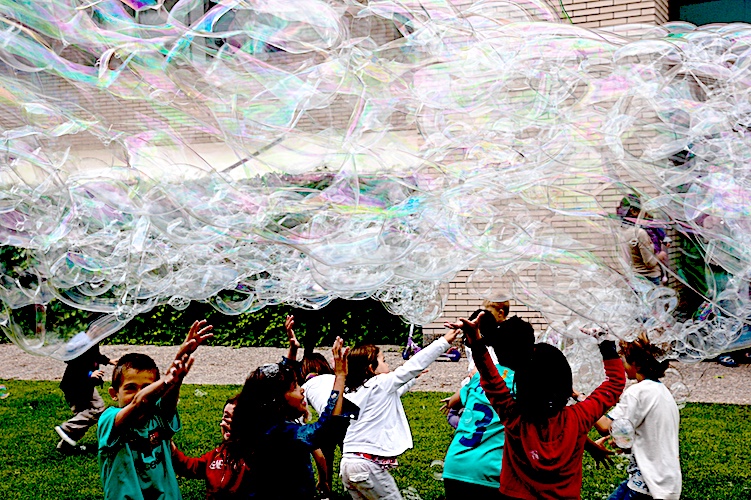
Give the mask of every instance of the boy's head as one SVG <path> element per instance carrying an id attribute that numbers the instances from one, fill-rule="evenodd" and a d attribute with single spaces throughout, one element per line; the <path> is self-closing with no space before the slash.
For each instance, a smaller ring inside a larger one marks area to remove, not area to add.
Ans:
<path id="1" fill-rule="evenodd" d="M 632 342 L 621 341 L 619 345 L 620 349 L 620 354 L 623 361 L 626 372 L 629 379 L 647 379 L 657 381 L 664 376 L 665 372 L 669 366 L 669 360 L 657 361 L 666 354 L 664 350 L 650 343 L 645 336 L 641 336 Z"/>
<path id="2" fill-rule="evenodd" d="M 484 300 L 482 304 L 482 308 L 490 312 L 498 323 L 505 321 L 508 316 L 510 308 L 510 301 L 497 302 L 486 300 Z"/>
<path id="3" fill-rule="evenodd" d="M 334 372 L 326 358 L 322 354 L 313 352 L 309 353 L 306 352 L 301 362 L 301 372 L 304 379 L 311 375 L 333 374 Z"/>
<path id="4" fill-rule="evenodd" d="M 517 316 L 513 316 L 505 321 L 498 324 L 495 333 L 487 339 L 486 344 L 494 349 L 500 364 L 509 368 L 515 371 L 522 369 L 529 364 L 533 352 L 535 339 L 534 334 L 534 330 L 531 324 Z"/>
<path id="5" fill-rule="evenodd" d="M 529 363 L 525 366 L 521 366 L 516 373 L 515 378 L 516 396 L 523 417 L 528 420 L 537 421 L 544 421 L 555 415 L 565 407 L 573 391 L 572 372 L 569 363 L 561 351 L 555 347 L 544 343 L 534 344 Z"/>
<path id="6" fill-rule="evenodd" d="M 123 407 L 130 403 L 137 393 L 160 378 L 159 370 L 153 359 L 146 355 L 138 353 L 129 353 L 119 358 L 118 362 L 113 372 L 112 380 L 112 384 L 109 390 L 109 394 L 117 403 L 119 407 Z"/>

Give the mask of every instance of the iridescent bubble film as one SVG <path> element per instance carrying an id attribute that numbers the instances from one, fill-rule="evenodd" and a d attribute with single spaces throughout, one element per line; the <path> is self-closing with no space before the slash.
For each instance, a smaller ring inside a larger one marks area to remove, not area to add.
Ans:
<path id="1" fill-rule="evenodd" d="M 610 429 L 610 435 L 614 443 L 621 449 L 628 449 L 632 448 L 635 436 L 635 431 L 631 422 L 627 419 L 623 418 L 624 419 L 616 419 L 611 422 Z"/>
<path id="2" fill-rule="evenodd" d="M 491 300 L 512 299 L 543 315 L 552 333 L 577 339 L 580 327 L 602 326 L 620 338 L 632 339 L 640 329 L 672 347 L 670 357 L 695 361 L 751 343 L 748 333 L 750 260 L 751 32 L 748 25 L 639 25 L 590 30 L 561 21 L 560 5 L 542 0 L 457 2 L 277 0 L 257 3 L 234 1 L 0 1 L 0 141 L 1 327 L 17 344 L 32 352 L 69 359 L 159 304 L 184 309 L 192 301 L 205 301 L 230 316 L 282 303 L 317 310 L 335 299 L 376 299 L 410 323 L 426 325 L 441 315 L 454 279 L 465 274 L 469 292 Z M 622 255 L 633 247 L 635 228 L 666 231 L 666 259 L 657 285 L 642 278 Z M 52 314 L 56 302 L 91 312 L 94 325 L 66 325 Z M 637 212 L 619 214 L 619 202 L 628 195 L 640 200 Z"/>

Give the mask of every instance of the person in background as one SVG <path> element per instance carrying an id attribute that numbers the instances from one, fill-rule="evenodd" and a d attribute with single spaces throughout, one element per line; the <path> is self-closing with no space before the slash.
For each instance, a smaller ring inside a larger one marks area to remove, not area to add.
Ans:
<path id="1" fill-rule="evenodd" d="M 60 387 L 69 406 L 74 416 L 67 421 L 53 428 L 61 439 L 58 443 L 56 449 L 62 453 L 71 453 L 77 451 L 86 451 L 85 446 L 76 444 L 85 435 L 88 429 L 96 424 L 105 407 L 104 402 L 96 387 L 104 385 L 104 372 L 100 366 L 104 364 L 116 365 L 118 360 L 109 358 L 101 353 L 99 349 L 99 344 L 95 344 L 81 355 L 67 362 L 67 366 L 61 381 Z"/>

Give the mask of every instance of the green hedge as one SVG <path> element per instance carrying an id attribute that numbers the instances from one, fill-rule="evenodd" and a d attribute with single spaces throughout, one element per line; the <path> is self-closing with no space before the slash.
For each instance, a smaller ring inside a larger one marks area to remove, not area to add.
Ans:
<path id="1" fill-rule="evenodd" d="M 210 304 L 194 302 L 184 310 L 177 310 L 168 305 L 160 306 L 131 320 L 125 327 L 108 338 L 104 343 L 143 345 L 174 345 L 182 342 L 189 326 L 194 320 L 206 318 L 214 327 L 214 338 L 211 344 L 237 347 L 258 346 L 280 347 L 287 344 L 283 326 L 287 314 L 294 314 L 298 338 L 304 346 L 331 345 L 337 335 L 342 336 L 349 345 L 363 343 L 390 344 L 403 345 L 410 327 L 398 317 L 390 314 L 379 302 L 373 300 L 347 301 L 340 299 L 317 311 L 302 310 L 283 305 L 267 307 L 257 312 L 232 316 L 217 312 Z M 81 331 L 99 314 L 74 309 L 58 301 L 52 301 L 47 308 L 47 331 L 56 330 Z M 33 331 L 35 318 L 34 306 L 27 306 L 12 313 L 24 331 Z M 421 332 L 416 328 L 416 342 L 420 340 Z M 2 337 L 2 341 L 7 342 L 8 338 Z"/>
<path id="2" fill-rule="evenodd" d="M 194 320 L 206 318 L 216 327 L 213 345 L 236 346 L 283 346 L 286 342 L 283 326 L 287 314 L 295 314 L 298 337 L 304 345 L 332 345 L 335 337 L 340 334 L 350 345 L 367 342 L 381 344 L 404 344 L 409 328 L 400 318 L 392 315 L 379 302 L 372 300 L 345 301 L 339 298 L 319 311 L 296 309 L 289 306 L 269 306 L 257 312 L 232 316 L 224 315 L 205 302 L 193 302 L 185 310 L 178 310 L 168 305 L 160 306 L 131 320 L 124 328 L 110 337 L 108 343 L 166 345 L 178 344 L 183 340 L 188 327 Z M 99 314 L 76 309 L 54 299 L 47 305 L 45 327 L 48 332 L 58 332 L 62 338 L 85 329 Z M 0 245 L 0 283 L 17 281 L 25 287 L 32 288 L 38 277 L 28 270 L 34 267 L 34 253 L 20 248 Z M 32 305 L 13 310 L 13 317 L 24 332 L 35 332 L 39 309 Z M 9 341 L 4 335 L 0 335 L 0 343 Z M 418 328 L 416 341 L 420 341 L 421 333 Z M 3 307 L 0 303 L 0 315 Z"/>

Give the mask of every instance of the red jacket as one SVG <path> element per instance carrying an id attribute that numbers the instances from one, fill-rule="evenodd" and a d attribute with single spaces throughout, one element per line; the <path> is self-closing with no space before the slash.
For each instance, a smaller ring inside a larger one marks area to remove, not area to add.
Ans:
<path id="1" fill-rule="evenodd" d="M 506 439 L 500 479 L 500 492 L 509 497 L 521 499 L 579 499 L 581 494 L 582 472 L 582 460 L 587 434 L 599 418 L 616 403 L 625 386 L 625 375 L 622 363 L 619 358 L 604 360 L 606 379 L 586 400 L 565 408 L 542 425 L 522 420 L 517 404 L 497 370 L 484 346 L 477 346 L 474 353 L 477 367 L 481 377 L 481 384 L 491 404 L 505 426 Z"/>
<path id="2" fill-rule="evenodd" d="M 222 443 L 219 447 L 205 454 L 199 458 L 188 457 L 175 447 L 172 454 L 173 467 L 177 475 L 192 479 L 202 479 L 206 480 L 207 500 L 218 500 L 230 498 L 237 498 L 237 494 L 244 491 L 243 481 L 247 481 L 249 474 L 249 468 L 241 458 L 232 468 L 227 463 L 228 454 L 226 444 Z"/>

